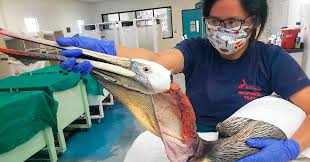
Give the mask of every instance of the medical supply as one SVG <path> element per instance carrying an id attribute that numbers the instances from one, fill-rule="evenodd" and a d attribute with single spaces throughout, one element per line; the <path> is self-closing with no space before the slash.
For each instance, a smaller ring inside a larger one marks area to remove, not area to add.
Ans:
<path id="1" fill-rule="evenodd" d="M 281 46 L 282 40 L 282 35 L 283 37 L 282 33 L 278 32 L 276 36 L 275 43 L 275 45 Z"/>
<path id="2" fill-rule="evenodd" d="M 285 49 L 294 49 L 295 47 L 295 43 L 298 33 L 302 30 L 299 28 L 295 28 L 297 29 L 282 29 L 283 36 L 282 38 L 281 47 Z"/>
<path id="3" fill-rule="evenodd" d="M 298 33 L 297 37 L 296 38 L 295 48 L 297 49 L 301 48 L 301 33 Z"/>

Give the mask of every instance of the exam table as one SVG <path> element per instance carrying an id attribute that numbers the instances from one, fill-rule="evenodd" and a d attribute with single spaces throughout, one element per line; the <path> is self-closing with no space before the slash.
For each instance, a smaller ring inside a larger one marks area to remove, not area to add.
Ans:
<path id="1" fill-rule="evenodd" d="M 90 128 L 92 124 L 91 121 L 86 91 L 93 94 L 103 94 L 102 88 L 98 83 L 94 83 L 90 75 L 82 79 L 80 75 L 75 73 L 62 70 L 57 66 L 53 66 L 31 72 L 25 73 L 19 76 L 15 76 L 0 80 L 0 91 L 5 92 L 11 92 L 28 91 L 41 90 L 45 92 L 59 103 L 58 107 L 57 116 L 57 136 L 59 147 L 56 148 L 57 152 L 62 153 L 66 151 L 66 145 L 65 138 L 63 130 L 70 125 L 70 127 L 77 128 Z M 71 124 L 74 120 L 80 119 L 81 116 L 86 122 L 82 124 Z M 88 86 L 84 87 L 86 83 Z M 29 107 L 25 105 L 25 108 Z"/>
<path id="2" fill-rule="evenodd" d="M 1 124 L 0 133 L 0 162 L 20 162 L 26 160 L 39 151 L 46 147 L 48 151 L 51 162 L 57 162 L 57 157 L 52 129 L 57 129 L 56 116 L 58 103 L 51 97 L 43 91 L 31 91 L 27 92 L 0 92 L 0 120 Z"/>

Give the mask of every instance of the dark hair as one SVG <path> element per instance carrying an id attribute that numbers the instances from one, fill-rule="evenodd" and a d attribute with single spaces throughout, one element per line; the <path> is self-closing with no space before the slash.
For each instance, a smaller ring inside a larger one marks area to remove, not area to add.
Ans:
<path id="1" fill-rule="evenodd" d="M 254 17 L 254 22 L 253 31 L 252 35 L 251 40 L 256 39 L 260 38 L 259 37 L 262 33 L 265 27 L 267 21 L 268 11 L 268 5 L 267 0 L 240 0 L 240 2 L 243 8 L 249 15 Z M 203 15 L 204 17 L 208 17 L 212 8 L 213 5 L 215 4 L 216 0 L 203 0 L 203 5 L 202 9 Z M 260 29 L 259 27 L 260 25 Z"/>

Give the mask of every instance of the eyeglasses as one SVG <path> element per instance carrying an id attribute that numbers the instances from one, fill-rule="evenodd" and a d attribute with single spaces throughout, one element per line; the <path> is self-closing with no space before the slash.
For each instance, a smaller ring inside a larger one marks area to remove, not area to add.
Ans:
<path id="1" fill-rule="evenodd" d="M 232 19 L 222 20 L 218 18 L 213 16 L 210 16 L 206 18 L 205 19 L 207 26 L 212 27 L 217 27 L 222 26 L 223 23 L 223 27 L 230 30 L 239 30 L 243 27 L 245 23 L 249 18 L 253 18 L 254 17 L 250 16 L 243 20 L 236 19 Z"/>

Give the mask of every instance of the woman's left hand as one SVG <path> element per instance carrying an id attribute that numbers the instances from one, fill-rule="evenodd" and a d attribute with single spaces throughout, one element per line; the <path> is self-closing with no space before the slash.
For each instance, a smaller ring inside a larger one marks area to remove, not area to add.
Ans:
<path id="1" fill-rule="evenodd" d="M 283 140 L 263 139 L 250 139 L 246 141 L 246 142 L 248 146 L 257 148 L 261 149 L 260 151 L 255 154 L 249 156 L 239 160 L 236 162 L 287 162 L 291 160 L 295 160 L 298 156 L 300 152 L 300 148 L 299 144 L 295 141 L 290 139 L 291 140 Z"/>

